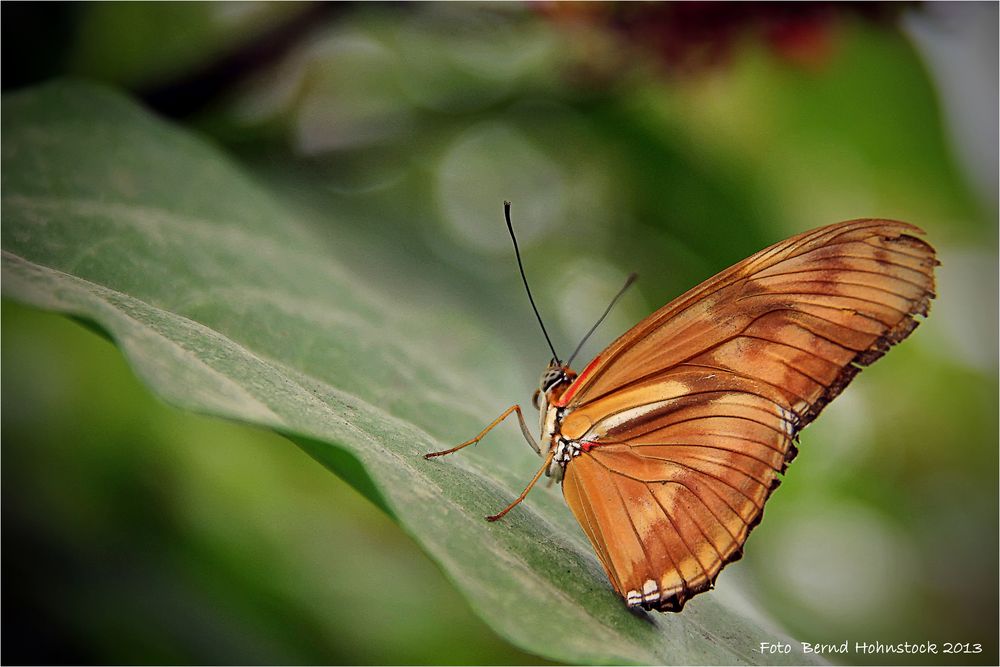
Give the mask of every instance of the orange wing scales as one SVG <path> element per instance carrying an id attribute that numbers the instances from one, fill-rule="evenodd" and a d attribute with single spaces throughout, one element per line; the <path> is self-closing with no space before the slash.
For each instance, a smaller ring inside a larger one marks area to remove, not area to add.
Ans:
<path id="1" fill-rule="evenodd" d="M 914 235 L 922 232 L 909 224 L 884 220 L 857 220 L 817 229 L 772 246 L 712 278 L 649 316 L 612 344 L 587 367 L 564 396 L 559 435 L 568 441 L 589 443 L 565 466 L 564 495 L 591 542 L 615 589 L 633 606 L 678 611 L 691 596 L 710 588 L 724 565 L 741 557 L 743 544 L 762 516 L 764 505 L 794 455 L 797 435 L 859 372 L 917 327 L 916 315 L 926 316 L 934 293 L 935 251 Z"/>

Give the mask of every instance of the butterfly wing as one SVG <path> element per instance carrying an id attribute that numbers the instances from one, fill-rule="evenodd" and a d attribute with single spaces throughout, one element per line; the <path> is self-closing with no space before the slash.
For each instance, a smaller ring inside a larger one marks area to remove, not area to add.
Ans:
<path id="1" fill-rule="evenodd" d="M 567 465 L 563 485 L 565 498 L 591 540 L 616 589 L 630 604 L 668 610 L 679 610 L 687 599 L 711 586 L 724 564 L 738 558 L 751 528 L 759 521 L 766 499 L 778 482 L 778 477 L 794 454 L 795 416 L 782 407 L 782 395 L 769 385 L 733 374 L 691 369 L 671 374 L 671 384 L 644 388 L 649 393 L 631 416 L 627 411 L 616 413 L 622 420 L 605 419 L 589 429 L 583 441 L 594 444 Z"/>
<path id="2" fill-rule="evenodd" d="M 855 375 L 914 329 L 917 314 L 926 316 L 934 287 L 933 269 L 937 264 L 932 247 L 916 237 L 920 230 L 908 224 L 883 220 L 855 220 L 818 229 L 781 242 L 726 270 L 652 314 L 602 352 L 559 399 L 566 410 L 559 429 L 564 438 L 581 442 L 585 451 L 566 466 L 564 496 L 591 541 L 615 588 L 633 605 L 677 611 L 693 595 L 709 587 L 724 565 L 739 557 L 750 529 L 760 520 L 764 504 L 796 450 L 792 440 Z"/>

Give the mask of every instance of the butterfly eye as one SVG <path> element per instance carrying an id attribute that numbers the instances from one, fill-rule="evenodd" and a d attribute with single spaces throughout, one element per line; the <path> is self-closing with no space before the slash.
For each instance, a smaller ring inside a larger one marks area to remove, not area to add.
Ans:
<path id="1" fill-rule="evenodd" d="M 553 369 L 546 372 L 543 377 L 541 385 L 542 385 L 542 391 L 548 392 L 553 387 L 563 380 L 566 377 L 561 369 Z"/>
<path id="2" fill-rule="evenodd" d="M 540 390 L 536 389 L 532 396 L 532 403 L 536 409 L 540 409 L 539 404 Z"/>

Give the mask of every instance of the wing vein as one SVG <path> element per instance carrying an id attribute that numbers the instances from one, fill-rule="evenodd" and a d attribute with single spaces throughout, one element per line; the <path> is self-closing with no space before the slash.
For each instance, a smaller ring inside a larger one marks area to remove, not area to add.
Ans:
<path id="1" fill-rule="evenodd" d="M 737 302 L 761 298 L 770 298 L 776 295 L 806 297 L 812 296 L 819 297 L 834 297 L 859 301 L 864 303 L 882 306 L 899 313 L 904 316 L 909 315 L 909 311 L 904 311 L 897 308 L 886 303 L 851 295 L 841 295 L 818 292 L 800 291 L 791 291 L 789 292 L 770 289 L 764 293 L 739 295 L 735 300 Z M 886 326 L 884 322 L 882 326 Z"/>
<path id="2" fill-rule="evenodd" d="M 721 412 L 715 414 L 701 415 L 680 419 L 663 424 L 657 424 L 654 428 L 634 434 L 638 436 L 650 434 L 676 425 L 708 419 L 741 419 L 772 430 L 780 435 L 784 435 L 785 431 L 770 424 L 750 417 L 729 413 Z M 775 417 L 775 415 L 755 406 L 743 406 L 764 413 L 771 417 Z M 734 393 L 732 392 L 692 392 L 686 396 L 691 396 L 710 393 Z M 610 429 L 607 434 L 616 434 L 617 429 Z M 621 410 L 608 416 L 614 416 L 626 410 Z M 610 443 L 616 441 L 607 441 L 602 438 L 599 442 Z M 598 422 L 593 428 L 602 424 Z"/>
<path id="3" fill-rule="evenodd" d="M 692 491 L 691 495 L 704 507 L 715 522 L 720 524 L 734 542 L 738 544 L 738 540 L 712 510 L 700 495 Z M 705 540 L 712 548 L 718 556 L 720 562 L 725 563 L 725 556 L 718 549 L 696 520 L 695 523 Z M 646 486 L 647 490 L 659 507 L 662 513 L 669 518 L 669 514 L 667 509 L 656 493 L 651 490 L 648 484 Z M 707 579 L 712 580 L 705 567 L 699 562 Z"/>
<path id="4" fill-rule="evenodd" d="M 912 280 L 899 276 L 895 276 L 881 272 L 855 267 L 850 268 L 836 269 L 837 273 L 862 273 L 882 277 L 887 277 L 892 280 L 905 283 L 921 289 L 928 289 L 925 283 Z M 770 278 L 790 276 L 807 273 L 827 273 L 831 269 L 813 268 L 803 268 L 797 270 L 777 272 L 761 272 L 756 275 L 760 278 Z M 915 274 L 922 277 L 926 277 L 926 274 L 912 268 L 900 265 L 893 265 L 904 270 Z M 846 283 L 854 285 L 869 287 L 875 287 L 865 283 Z M 866 259 L 870 261 L 877 261 L 872 258 L 854 257 L 856 259 Z"/>
<path id="5" fill-rule="evenodd" d="M 691 471 L 711 478 L 732 489 L 742 496 L 754 506 L 757 510 L 762 510 L 762 506 L 758 505 L 756 501 L 748 496 L 742 491 L 726 481 L 709 473 L 705 473 L 696 469 L 676 461 L 673 461 L 674 464 L 687 469 Z M 594 457 L 593 459 L 613 475 L 618 475 L 644 484 L 648 483 L 647 481 L 625 472 L 614 470 L 605 463 L 599 460 Z M 676 479 L 661 479 L 656 481 L 660 483 L 679 485 L 693 492 L 695 492 L 683 482 Z"/>
<path id="6" fill-rule="evenodd" d="M 698 557 L 696 552 L 688 543 L 674 518 L 665 509 L 663 513 L 671 525 L 679 541 L 688 552 L 694 561 L 702 571 L 707 580 L 710 578 L 708 572 Z M 647 484 L 643 483 L 643 489 L 656 501 L 655 495 Z M 657 505 L 663 510 L 663 506 L 657 500 Z M 678 573 L 683 577 L 680 568 L 677 568 Z M 687 591 L 687 582 L 685 579 L 685 594 Z M 680 505 L 677 505 L 678 510 Z M 661 580 L 663 575 L 660 575 Z"/>
<path id="7" fill-rule="evenodd" d="M 770 462 L 744 452 L 715 445 L 704 443 L 693 443 L 663 442 L 661 443 L 644 443 L 629 445 L 634 448 L 650 447 L 654 446 L 661 447 L 691 447 L 711 449 L 715 450 L 739 455 L 767 466 L 771 469 L 776 469 Z M 784 455 L 784 453 L 774 448 L 768 447 L 771 450 Z"/>
<path id="8" fill-rule="evenodd" d="M 762 486 L 766 486 L 766 483 L 750 473 L 737 467 L 718 461 L 692 456 L 687 456 L 686 459 L 698 461 L 715 465 L 731 470 Z M 676 459 L 640 453 L 636 453 L 636 456 L 647 460 L 667 462 L 668 463 L 679 463 Z M 774 471 L 774 468 L 768 464 L 768 470 Z M 712 474 L 705 471 L 701 471 L 707 474 Z M 720 477 L 716 479 L 723 481 Z"/>
<path id="9" fill-rule="evenodd" d="M 644 547 L 644 544 L 634 520 L 626 502 L 620 486 L 614 478 L 615 472 L 604 466 L 612 476 L 612 484 L 621 503 L 622 508 L 627 518 L 645 560 L 648 572 L 653 572 L 655 569 Z M 668 553 L 668 557 L 687 588 L 687 582 L 680 569 L 673 560 Z M 600 461 L 596 462 L 603 465 Z"/>

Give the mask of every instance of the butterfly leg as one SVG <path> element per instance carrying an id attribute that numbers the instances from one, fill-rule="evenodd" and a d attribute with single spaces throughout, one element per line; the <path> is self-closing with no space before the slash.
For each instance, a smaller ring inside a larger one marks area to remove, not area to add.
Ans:
<path id="1" fill-rule="evenodd" d="M 454 447 L 446 450 L 425 454 L 423 458 L 428 459 L 453 453 L 463 448 L 477 443 L 491 430 L 511 414 L 516 412 L 522 432 L 526 440 L 536 453 L 541 454 L 539 446 L 531 435 L 522 413 L 520 406 L 515 404 L 505 411 L 484 429 L 477 436 Z"/>
<path id="2" fill-rule="evenodd" d="M 486 520 L 492 522 L 496 521 L 500 519 L 523 500 L 552 462 L 554 455 L 554 451 L 550 451 L 541 467 L 524 490 L 517 499 L 500 512 L 494 515 L 487 516 Z"/>

